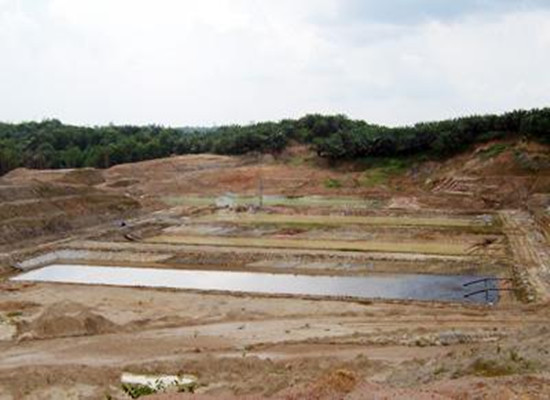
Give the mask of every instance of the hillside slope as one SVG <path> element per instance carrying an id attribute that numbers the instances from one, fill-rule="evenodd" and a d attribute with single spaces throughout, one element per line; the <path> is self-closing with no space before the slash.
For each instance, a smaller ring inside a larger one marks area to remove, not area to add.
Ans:
<path id="1" fill-rule="evenodd" d="M 130 197 L 116 193 L 107 191 L 88 185 L 77 183 L 67 183 L 73 175 L 82 176 L 81 172 L 64 171 L 55 173 L 59 179 L 52 179 L 48 172 L 37 171 L 15 170 L 0 180 L 0 253 L 9 251 L 36 242 L 63 237 L 77 229 L 97 225 L 108 221 L 112 221 L 135 213 L 139 207 L 139 203 Z"/>
<path id="2" fill-rule="evenodd" d="M 39 182 L 64 186 L 73 189 L 77 187 L 98 190 L 90 199 L 101 193 L 136 198 L 144 207 L 163 208 L 171 205 L 184 204 L 187 197 L 201 197 L 214 198 L 229 193 L 256 197 L 261 189 L 262 194 L 295 197 L 316 195 L 331 196 L 356 196 L 360 198 L 375 199 L 385 205 L 394 207 L 481 209 L 534 206 L 539 208 L 547 206 L 550 189 L 550 149 L 547 145 L 519 140 L 500 140 L 479 145 L 468 151 L 442 161 L 411 159 L 370 159 L 333 163 L 318 157 L 305 146 L 292 146 L 276 158 L 268 155 L 244 156 L 194 155 L 180 156 L 115 166 L 105 170 L 86 169 L 80 170 L 38 170 L 18 169 L 5 176 L 3 180 L 12 184 L 24 182 Z"/>

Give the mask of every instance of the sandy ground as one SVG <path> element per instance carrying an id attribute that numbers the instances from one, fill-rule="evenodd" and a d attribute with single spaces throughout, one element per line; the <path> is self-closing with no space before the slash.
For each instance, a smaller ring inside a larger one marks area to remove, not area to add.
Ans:
<path id="1" fill-rule="evenodd" d="M 118 380 L 122 371 L 177 373 L 196 373 L 201 379 L 201 392 L 272 395 L 283 388 L 286 378 L 297 385 L 320 377 L 324 372 L 346 367 L 365 380 L 382 383 L 395 371 L 403 369 L 410 362 L 427 362 L 452 353 L 475 350 L 486 344 L 506 343 L 522 332 L 534 331 L 550 323 L 549 313 L 533 308 L 503 306 L 491 309 L 460 305 L 387 303 L 379 302 L 368 304 L 322 300 L 318 301 L 171 291 L 71 285 L 7 283 L 3 285 L 0 302 L 4 314 L 11 314 L 23 332 L 17 341 L 0 342 L 0 387 L 15 398 L 30 394 L 47 386 L 59 386 L 90 392 L 89 396 L 79 392 L 85 398 L 99 398 L 98 393 L 109 392 L 119 396 Z M 84 310 L 89 324 L 82 329 L 71 320 L 59 320 L 59 314 L 47 319 L 56 309 L 75 310 Z M 237 380 L 242 373 L 262 382 L 261 387 Z M 109 329 L 103 334 L 97 316 L 109 322 Z M 305 364 L 308 370 L 295 375 L 293 367 Z M 272 369 L 282 369 L 281 376 L 272 377 Z M 318 359 L 318 368 L 309 368 Z"/>
<path id="2" fill-rule="evenodd" d="M 495 306 L 404 301 L 359 301 L 293 297 L 39 283 L 2 282 L 0 294 L 0 391 L 6 399 L 29 398 L 126 398 L 119 383 L 122 372 L 196 375 L 199 380 L 198 394 L 220 398 L 239 396 L 286 398 L 377 398 L 469 398 L 471 391 L 502 396 L 512 384 L 504 379 L 515 379 L 512 389 L 521 394 L 532 393 L 532 398 L 544 398 L 548 388 L 546 356 L 539 347 L 548 342 L 550 315 L 540 298 L 532 305 L 525 305 L 506 293 Z M 489 257 L 501 260 L 480 272 L 494 269 L 503 277 L 511 268 L 504 255 L 516 254 L 514 238 L 509 243 L 507 231 L 515 214 L 505 214 L 503 230 L 488 235 L 448 230 L 434 232 L 423 226 L 421 234 L 427 244 L 463 236 L 474 244 L 486 237 L 499 237 L 498 252 L 468 251 L 466 245 L 458 255 L 442 256 L 404 252 L 396 245 L 393 253 L 297 249 L 241 246 L 235 247 L 150 243 L 146 238 L 198 228 L 202 217 L 190 218 L 172 210 L 130 220 L 130 226 L 115 234 L 110 228 L 90 241 L 89 232 L 74 240 L 52 245 L 59 257 L 82 263 L 95 259 L 114 265 L 153 266 L 160 268 L 187 268 L 276 271 L 283 266 L 285 272 L 301 272 L 307 269 L 314 274 L 363 274 L 373 272 L 352 266 L 370 263 L 385 272 L 405 272 L 431 265 L 427 272 L 460 270 L 457 265 L 486 265 Z M 398 241 L 408 237 L 418 237 L 419 231 L 368 226 L 349 228 L 353 235 L 374 234 Z M 327 240 L 315 225 L 299 232 L 313 242 Z M 260 239 L 280 236 L 279 228 L 260 231 Z M 206 238 L 219 228 L 229 227 L 208 224 L 201 234 Z M 140 238 L 138 242 L 123 239 L 128 233 Z M 525 271 L 537 271 L 534 260 Z M 244 232 L 235 224 L 237 238 Z M 517 256 L 538 251 L 534 248 Z M 534 389 L 531 379 L 541 386 Z"/>
<path id="3" fill-rule="evenodd" d="M 397 179 L 400 189 L 392 188 L 393 181 L 374 189 L 354 186 L 362 171 L 333 170 L 309 163 L 271 162 L 260 164 L 252 159 L 199 155 L 117 166 L 105 171 L 15 171 L 6 178 L 5 197 L 27 181 L 78 186 L 79 193 L 88 191 L 81 185 L 94 185 L 109 210 L 119 197 L 139 199 L 143 211 L 124 217 L 128 226 L 118 227 L 121 211 L 95 218 L 97 204 L 89 204 L 87 197 L 45 198 L 54 208 L 68 199 L 73 212 L 92 216 L 67 230 L 46 230 L 1 252 L 0 293 L 0 399 L 127 399 L 120 386 L 121 372 L 197 375 L 199 384 L 194 397 L 183 394 L 157 394 L 156 399 L 262 399 L 546 399 L 550 397 L 549 247 L 526 210 L 487 210 L 486 191 L 519 192 L 500 171 L 509 160 L 496 160 L 491 178 L 475 175 L 491 166 L 472 157 L 428 168 L 426 173 Z M 38 283 L 16 283 L 5 280 L 17 272 L 7 267 L 24 261 L 35 267 L 42 265 L 34 257 L 43 255 L 47 261 L 144 267 L 350 275 L 389 273 L 488 274 L 511 279 L 500 287 L 518 289 L 518 296 L 506 291 L 498 304 L 490 306 L 428 302 L 334 299 Z M 166 198 L 180 199 L 192 195 L 216 197 L 228 191 L 254 195 L 261 174 L 269 192 L 291 195 L 359 195 L 371 208 L 356 209 L 341 199 L 325 201 L 322 206 L 268 206 L 261 221 L 254 208 L 240 207 L 220 211 L 208 204 L 167 208 Z M 45 202 L 33 201 L 30 192 L 3 205 L 7 216 L 15 210 L 27 219 Z M 344 188 L 335 191 L 323 185 L 326 178 L 341 179 Z M 5 239 L 15 230 L 25 237 L 18 220 L 10 219 Z M 489 216 L 499 222 L 488 228 L 479 224 Z M 351 248 L 340 249 L 339 243 L 352 243 Z M 434 183 L 424 185 L 428 175 Z"/>

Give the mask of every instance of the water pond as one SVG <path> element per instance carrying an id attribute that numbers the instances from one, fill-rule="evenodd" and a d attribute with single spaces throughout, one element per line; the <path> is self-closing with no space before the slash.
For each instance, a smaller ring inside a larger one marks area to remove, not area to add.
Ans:
<path id="1" fill-rule="evenodd" d="M 358 298 L 407 299 L 469 302 L 484 303 L 488 301 L 495 304 L 498 300 L 497 291 L 490 291 L 488 298 L 484 293 L 465 299 L 464 295 L 485 287 L 485 282 L 465 288 L 463 284 L 482 278 L 478 276 L 456 276 L 405 274 L 382 274 L 363 276 L 318 276 L 248 272 L 209 271 L 164 269 L 53 264 L 49 266 L 27 272 L 11 279 L 17 281 L 32 281 L 100 285 L 205 290 L 275 294 L 326 296 L 346 296 Z M 494 283 L 488 282 L 486 287 L 495 288 Z"/>

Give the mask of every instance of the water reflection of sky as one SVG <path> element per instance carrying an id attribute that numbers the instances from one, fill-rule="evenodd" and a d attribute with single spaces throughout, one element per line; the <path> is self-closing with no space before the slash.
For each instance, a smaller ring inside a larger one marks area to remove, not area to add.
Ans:
<path id="1" fill-rule="evenodd" d="M 261 293 L 332 296 L 349 296 L 361 298 L 408 299 L 427 300 L 485 302 L 487 296 L 483 293 L 465 300 L 464 295 L 486 287 L 495 288 L 494 282 L 479 284 L 464 288 L 463 284 L 479 279 L 479 276 L 455 276 L 402 274 L 358 276 L 316 276 L 243 272 L 208 271 L 116 267 L 72 265 L 60 265 L 56 264 L 19 275 L 12 280 L 88 284 L 97 284 L 121 286 L 135 286 L 144 287 L 251 292 Z M 490 302 L 496 302 L 498 298 L 497 291 L 491 291 L 488 298 Z"/>

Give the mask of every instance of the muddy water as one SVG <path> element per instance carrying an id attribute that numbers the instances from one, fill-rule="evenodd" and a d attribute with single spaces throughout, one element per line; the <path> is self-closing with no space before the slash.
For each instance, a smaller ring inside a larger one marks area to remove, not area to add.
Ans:
<path id="1" fill-rule="evenodd" d="M 185 270 L 70 265 L 56 264 L 25 273 L 11 279 L 18 281 L 34 281 L 68 283 L 161 288 L 168 288 L 276 294 L 328 296 L 347 296 L 363 298 L 406 299 L 478 302 L 484 303 L 486 299 L 484 293 L 465 300 L 464 295 L 478 289 L 485 288 L 483 283 L 466 288 L 461 285 L 481 277 L 463 276 L 416 275 L 411 274 L 355 276 L 317 276 L 239 272 Z M 497 292 L 490 292 L 489 302 L 496 302 L 498 298 Z"/>

